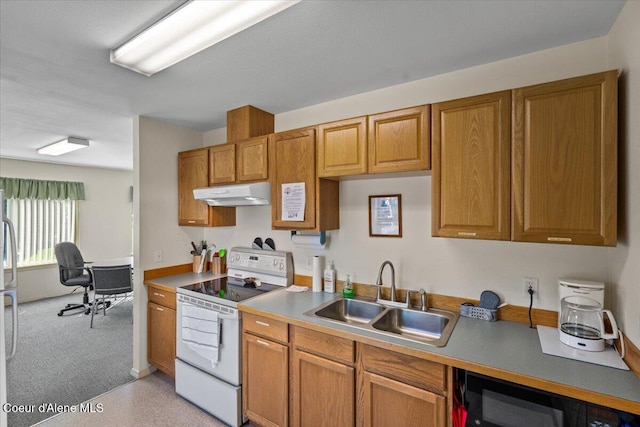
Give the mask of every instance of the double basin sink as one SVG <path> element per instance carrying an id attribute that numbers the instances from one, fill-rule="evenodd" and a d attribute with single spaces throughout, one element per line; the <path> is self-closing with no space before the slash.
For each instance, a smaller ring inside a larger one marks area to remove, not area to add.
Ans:
<path id="1" fill-rule="evenodd" d="M 407 308 L 388 307 L 382 304 L 355 299 L 345 299 L 341 298 L 321 305 L 304 313 L 306 316 L 323 319 L 333 322 L 352 326 L 356 328 L 378 332 L 384 335 L 399 337 L 424 344 L 440 347 L 445 346 L 452 332 L 458 317 L 457 313 L 441 310 L 431 309 L 423 311 Z"/>

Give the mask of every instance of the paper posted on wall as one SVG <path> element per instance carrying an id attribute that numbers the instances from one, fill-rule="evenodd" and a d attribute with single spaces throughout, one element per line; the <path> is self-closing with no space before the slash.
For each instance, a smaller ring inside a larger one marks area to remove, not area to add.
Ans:
<path id="1" fill-rule="evenodd" d="M 304 221 L 306 199 L 305 192 L 305 185 L 304 181 L 299 183 L 292 183 L 282 184 L 282 208 L 281 221 Z"/>

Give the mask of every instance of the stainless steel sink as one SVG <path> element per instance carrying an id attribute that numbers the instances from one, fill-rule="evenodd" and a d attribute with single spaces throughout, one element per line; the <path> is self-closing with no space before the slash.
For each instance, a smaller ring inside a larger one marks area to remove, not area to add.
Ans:
<path id="1" fill-rule="evenodd" d="M 376 303 L 368 302 L 360 300 L 350 299 L 338 299 L 313 310 L 312 311 L 315 316 L 351 324 L 364 324 L 368 323 L 385 310 L 385 307 Z"/>
<path id="2" fill-rule="evenodd" d="M 453 330 L 459 314 L 443 310 L 431 309 L 427 311 L 423 311 L 407 308 L 388 307 L 381 304 L 355 299 L 345 299 L 341 298 L 321 305 L 304 313 L 307 316 L 349 325 L 357 329 L 373 331 L 382 335 L 398 337 L 412 341 L 439 347 L 445 346 Z"/>
<path id="3" fill-rule="evenodd" d="M 439 310 L 432 309 L 426 312 L 410 309 L 390 308 L 381 316 L 379 316 L 371 326 L 375 329 L 399 335 L 406 338 L 422 342 L 426 341 L 437 346 L 442 346 L 446 343 L 455 323 L 456 317 L 455 313 Z"/>

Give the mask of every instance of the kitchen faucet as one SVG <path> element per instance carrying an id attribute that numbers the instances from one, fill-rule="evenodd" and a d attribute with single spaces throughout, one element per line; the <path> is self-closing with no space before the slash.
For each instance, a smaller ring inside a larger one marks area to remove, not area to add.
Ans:
<path id="1" fill-rule="evenodd" d="M 395 276 L 395 270 L 393 265 L 390 261 L 386 260 L 382 264 L 379 270 L 377 279 L 376 284 L 378 287 L 378 299 L 380 299 L 381 288 L 383 285 L 382 279 L 382 275 L 385 265 L 389 265 L 391 269 L 391 292 L 390 301 L 394 302 L 396 301 Z"/>

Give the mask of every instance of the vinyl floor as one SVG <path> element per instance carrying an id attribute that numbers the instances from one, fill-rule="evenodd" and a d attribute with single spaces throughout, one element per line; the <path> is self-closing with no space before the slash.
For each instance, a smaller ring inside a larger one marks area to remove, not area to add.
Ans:
<path id="1" fill-rule="evenodd" d="M 53 427 L 84 426 L 98 425 L 102 427 L 151 426 L 188 426 L 192 427 L 201 426 L 224 427 L 224 424 L 176 394 L 173 379 L 161 373 L 157 372 L 149 376 L 130 382 L 85 403 L 84 409 L 91 412 L 61 413 L 38 424 L 39 427 Z"/>

